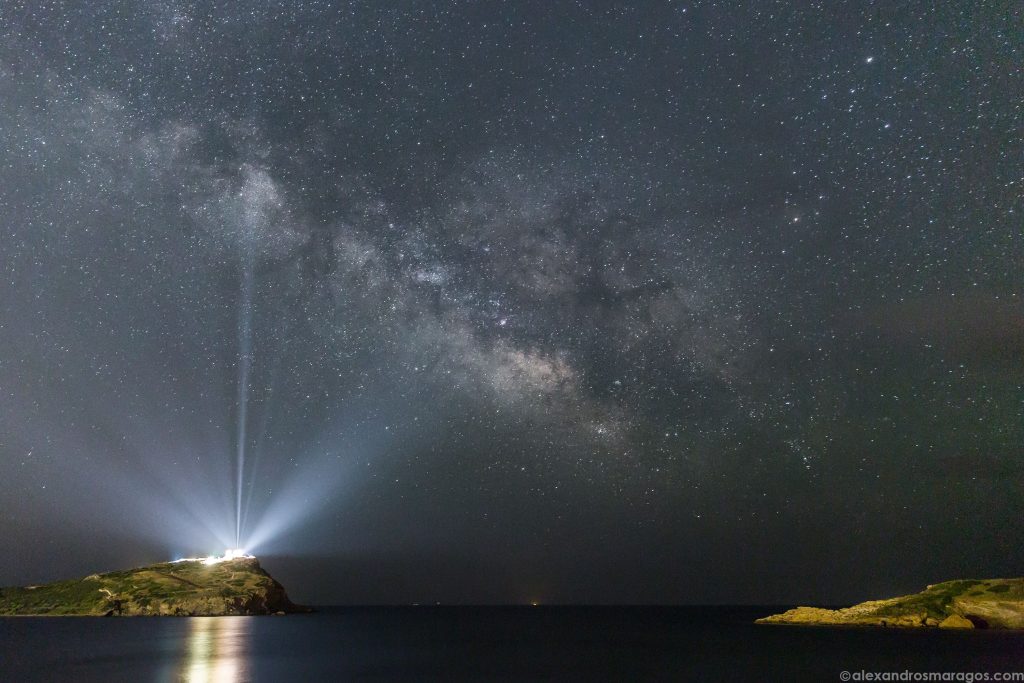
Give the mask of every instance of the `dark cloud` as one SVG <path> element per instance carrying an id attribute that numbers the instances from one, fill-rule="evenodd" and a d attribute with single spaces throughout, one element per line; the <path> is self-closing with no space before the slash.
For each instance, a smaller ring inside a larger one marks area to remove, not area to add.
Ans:
<path id="1" fill-rule="evenodd" d="M 1024 305 L 1013 294 L 1006 296 L 1000 292 L 977 293 L 971 292 L 964 295 L 913 301 L 884 307 L 871 316 L 871 322 L 894 343 L 910 346 L 938 348 L 958 359 L 985 363 L 1018 361 L 1024 352 Z"/>

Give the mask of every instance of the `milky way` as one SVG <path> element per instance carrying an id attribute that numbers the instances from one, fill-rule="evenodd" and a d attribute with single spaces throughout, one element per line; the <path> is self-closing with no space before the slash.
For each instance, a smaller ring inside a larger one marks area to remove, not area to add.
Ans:
<path id="1" fill-rule="evenodd" d="M 1024 251 L 1021 228 L 1024 25 L 1000 3 L 873 3 L 299 2 L 6 2 L 0 17 L 0 584 L 26 582 L 222 549 L 236 529 L 305 602 L 511 601 L 702 602 L 858 599 L 957 576 L 1019 574 L 1014 555 L 1024 526 Z"/>

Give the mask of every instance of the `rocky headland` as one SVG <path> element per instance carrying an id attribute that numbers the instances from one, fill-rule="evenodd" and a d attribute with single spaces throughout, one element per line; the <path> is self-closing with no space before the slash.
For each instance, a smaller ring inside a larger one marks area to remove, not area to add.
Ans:
<path id="1" fill-rule="evenodd" d="M 311 611 L 291 603 L 282 585 L 264 571 L 255 557 L 240 557 L 207 563 L 200 559 L 156 564 L 129 570 L 95 574 L 79 579 L 34 586 L 0 588 L 0 616 L 208 616 L 281 614 Z"/>
<path id="2" fill-rule="evenodd" d="M 841 625 L 910 628 L 961 628 L 1024 629 L 1024 578 L 1007 579 L 957 580 L 931 585 L 919 593 L 886 599 L 865 602 L 843 609 L 827 609 L 815 607 L 798 607 L 785 612 L 758 619 L 756 623 L 836 626 Z"/>

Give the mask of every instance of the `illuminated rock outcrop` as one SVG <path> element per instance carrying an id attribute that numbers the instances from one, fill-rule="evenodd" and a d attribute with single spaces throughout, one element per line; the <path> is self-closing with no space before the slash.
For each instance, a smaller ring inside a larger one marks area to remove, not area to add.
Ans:
<path id="1" fill-rule="evenodd" d="M 758 619 L 757 623 L 773 624 L 838 625 L 906 627 L 979 628 L 1024 629 L 1024 578 L 1009 579 L 957 580 L 928 586 L 924 592 L 882 600 L 864 602 L 850 607 L 836 610 L 812 607 L 798 607 L 782 613 Z"/>
<path id="2" fill-rule="evenodd" d="M 73 615 L 98 616 L 193 616 L 260 615 L 310 611 L 292 603 L 281 584 L 263 570 L 256 558 L 246 556 L 212 562 L 199 559 L 157 564 L 128 570 L 91 575 L 79 580 L 64 581 L 38 586 L 0 589 L 0 615 L 41 615 L 50 616 Z"/>

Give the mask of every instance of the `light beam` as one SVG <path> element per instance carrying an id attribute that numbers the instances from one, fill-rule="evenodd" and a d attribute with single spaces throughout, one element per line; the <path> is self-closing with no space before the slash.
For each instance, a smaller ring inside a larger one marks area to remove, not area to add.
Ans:
<path id="1" fill-rule="evenodd" d="M 247 221 L 247 234 L 243 239 L 242 273 L 238 328 L 239 340 L 238 419 L 236 438 L 236 494 L 235 545 L 240 545 L 245 456 L 246 452 L 248 399 L 251 367 L 252 363 L 252 329 L 254 274 L 254 258 L 252 242 L 252 221 Z"/>

